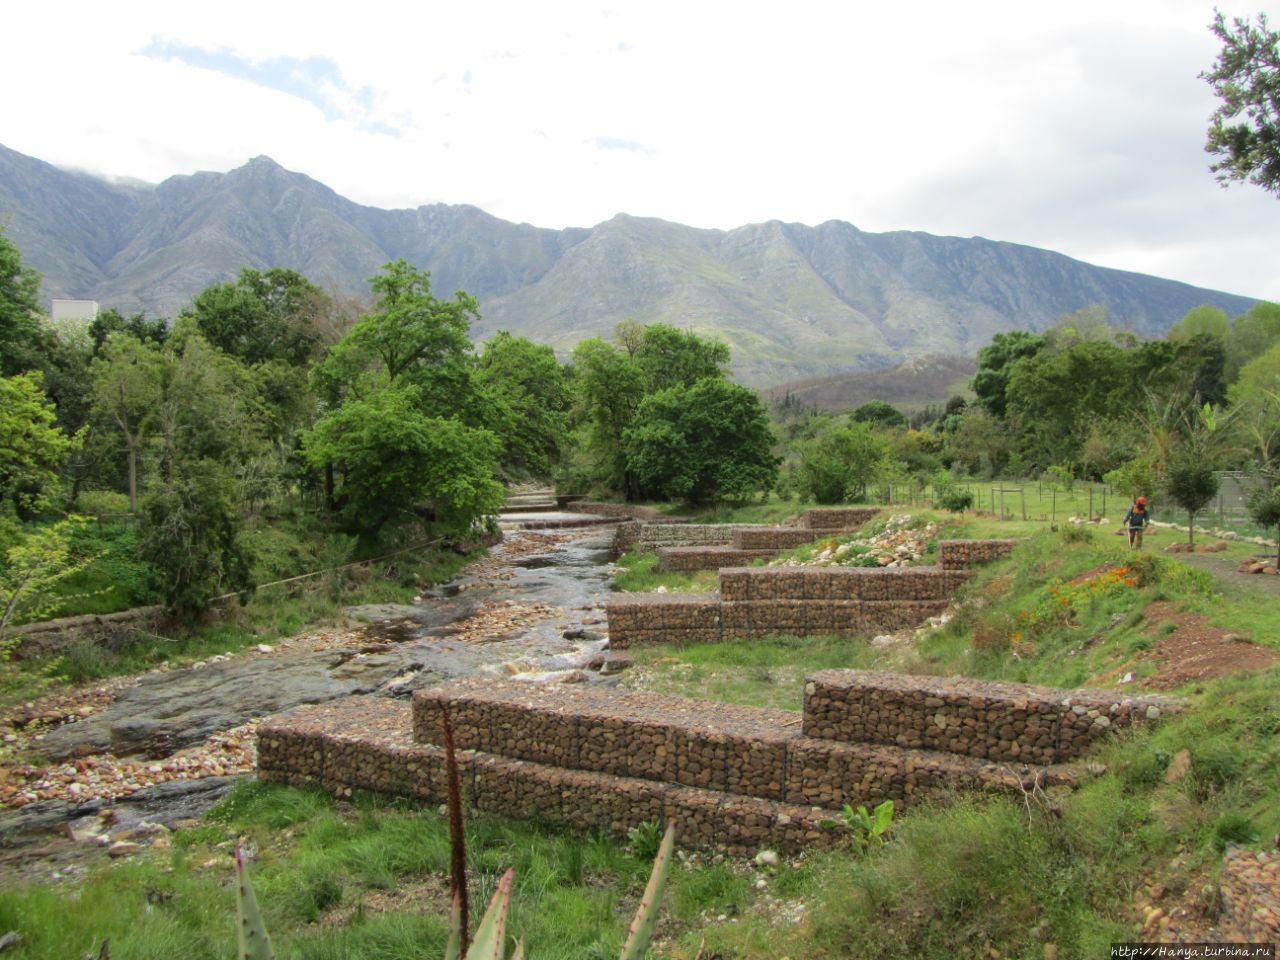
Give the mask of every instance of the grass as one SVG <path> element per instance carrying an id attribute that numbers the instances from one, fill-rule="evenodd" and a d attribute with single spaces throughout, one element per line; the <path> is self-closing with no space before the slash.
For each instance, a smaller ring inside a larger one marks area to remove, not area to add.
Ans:
<path id="1" fill-rule="evenodd" d="M 1202 908 L 1227 844 L 1266 847 L 1280 827 L 1280 669 L 1191 684 L 1181 691 L 1190 709 L 1151 729 L 1129 732 L 1094 756 L 1095 768 L 1076 792 L 1000 799 L 967 797 L 899 813 L 887 844 L 787 857 L 769 868 L 711 857 L 691 857 L 675 869 L 654 957 L 690 960 L 705 937 L 708 955 L 726 958 L 862 958 L 1041 957 L 1050 943 L 1061 957 L 1105 956 L 1111 942 L 1141 940 L 1134 891 L 1165 887 L 1167 903 Z M 153 848 L 134 863 L 113 863 L 75 883 L 0 888 L 0 928 L 23 931 L 22 957 L 59 958 L 92 952 L 105 935 L 118 956 L 228 956 L 234 936 L 230 849 L 238 836 L 258 846 L 254 877 L 280 957 L 391 958 L 443 955 L 448 830 L 436 810 L 364 797 L 341 803 L 320 792 L 257 784 L 241 787 L 198 826 L 175 833 L 169 850 Z M 737 703 L 799 709 L 804 676 L 831 666 L 1024 680 L 1055 685 L 1111 681 L 1152 647 L 1143 611 L 1152 600 L 1166 600 L 1276 647 L 1275 600 L 1155 553 L 1159 539 L 1139 558 L 1106 529 L 1051 531 L 1044 522 L 933 514 L 913 510 L 943 522 L 946 536 L 1024 536 L 1027 542 L 970 581 L 963 615 L 912 643 L 884 647 L 833 638 L 776 637 L 745 643 L 637 648 L 628 684 Z M 606 837 L 477 815 L 467 823 L 476 904 L 508 865 L 518 869 L 511 928 L 524 937 L 531 958 L 613 958 L 648 871 L 648 863 Z M 694 578 L 665 575 L 645 582 L 686 590 Z M 630 558 L 623 566 L 641 568 L 653 560 Z"/>
<path id="2" fill-rule="evenodd" d="M 206 816 L 204 826 L 176 832 L 169 850 L 154 849 L 131 863 L 113 864 L 86 877 L 74 890 L 42 884 L 0 890 L 0 927 L 23 932 L 23 958 L 93 955 L 105 937 L 116 956 L 222 958 L 234 953 L 235 915 L 231 852 L 237 839 L 255 846 L 254 885 L 279 957 L 410 958 L 442 956 L 447 935 L 449 842 L 447 820 L 435 810 L 368 797 L 341 804 L 320 792 L 246 783 Z M 500 874 L 513 865 L 517 879 L 509 924 L 524 938 L 529 956 L 568 960 L 616 957 L 652 865 L 598 835 L 549 834 L 535 825 L 476 815 L 467 825 L 473 911 L 486 902 Z M 672 897 L 694 911 L 744 899 L 747 881 L 725 864 L 675 873 Z"/>
<path id="3" fill-rule="evenodd" d="M 657 556 L 653 553 L 628 553 L 619 559 L 619 571 L 614 578 L 613 589 L 622 592 L 648 592 L 663 588 L 675 592 L 713 592 L 718 589 L 718 573 L 714 571 L 681 572 L 677 571 L 660 571 L 656 570 Z"/>

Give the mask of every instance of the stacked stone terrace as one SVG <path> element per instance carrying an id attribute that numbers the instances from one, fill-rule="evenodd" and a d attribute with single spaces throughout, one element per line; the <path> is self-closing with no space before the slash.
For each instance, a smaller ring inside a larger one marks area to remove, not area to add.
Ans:
<path id="1" fill-rule="evenodd" d="M 746 565 L 760 559 L 769 559 L 781 552 L 812 542 L 820 537 L 857 529 L 880 513 L 881 508 L 820 508 L 808 510 L 803 514 L 800 526 L 761 525 L 642 524 L 633 545 L 643 552 L 657 552 L 659 570 L 693 571 Z"/>
<path id="2" fill-rule="evenodd" d="M 827 670 L 809 680 L 803 713 L 725 705 L 670 696 L 587 686 L 549 686 L 476 678 L 416 692 L 413 704 L 367 696 L 295 709 L 265 721 L 258 730 L 258 769 L 263 780 L 318 784 L 341 796 L 357 789 L 444 802 L 443 707 L 448 707 L 466 795 L 476 809 L 589 829 L 605 829 L 619 836 L 644 821 L 679 820 L 682 846 L 722 849 L 739 856 L 769 845 L 789 850 L 833 842 L 840 834 L 824 826 L 845 803 L 871 806 L 891 798 L 899 809 L 969 791 L 1003 792 L 1075 782 L 1074 762 L 1107 731 L 1153 720 L 1177 707 L 1169 697 L 1117 698 L 1107 693 Z M 942 751 L 900 744 L 917 738 L 924 703 L 936 727 L 968 730 Z M 874 721 L 861 722 L 858 703 L 877 703 Z"/>
<path id="3" fill-rule="evenodd" d="M 749 639 L 774 635 L 867 637 L 913 628 L 946 609 L 956 591 L 970 576 L 968 568 L 1006 554 L 1018 543 L 1014 540 L 940 541 L 938 566 L 898 568 L 812 567 L 749 567 L 720 569 L 718 593 L 656 593 L 617 595 L 606 604 L 611 646 L 617 650 L 644 643 L 705 643 L 734 638 Z"/>

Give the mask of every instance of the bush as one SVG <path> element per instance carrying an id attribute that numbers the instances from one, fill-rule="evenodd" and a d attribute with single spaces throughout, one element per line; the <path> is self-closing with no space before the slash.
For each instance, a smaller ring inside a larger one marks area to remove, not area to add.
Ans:
<path id="1" fill-rule="evenodd" d="M 971 491 L 957 487 L 940 492 L 936 497 L 936 502 L 939 507 L 953 513 L 963 513 L 964 510 L 973 508 L 974 503 L 974 497 Z"/>

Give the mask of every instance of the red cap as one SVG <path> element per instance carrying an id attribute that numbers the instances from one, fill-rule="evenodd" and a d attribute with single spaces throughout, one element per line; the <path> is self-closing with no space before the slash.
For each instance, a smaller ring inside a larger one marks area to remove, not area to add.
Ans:
<path id="1" fill-rule="evenodd" d="M 1145 505 L 1146 501 L 1145 497 L 1139 496 L 1136 500 L 1137 505 Z"/>

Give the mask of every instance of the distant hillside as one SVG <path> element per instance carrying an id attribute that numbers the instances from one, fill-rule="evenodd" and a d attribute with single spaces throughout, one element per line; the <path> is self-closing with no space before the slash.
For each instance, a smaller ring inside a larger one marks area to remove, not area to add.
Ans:
<path id="1" fill-rule="evenodd" d="M 976 361 L 970 358 L 931 355 L 914 358 L 892 368 L 843 374 L 829 377 L 795 381 L 765 390 L 762 396 L 768 404 L 788 396 L 802 406 L 830 412 L 848 411 L 874 400 L 881 400 L 904 411 L 921 409 L 931 404 L 941 407 L 953 396 L 970 396 L 969 385 L 976 370 Z"/>
<path id="2" fill-rule="evenodd" d="M 502 221 L 472 206 L 435 205 L 389 211 L 354 204 L 321 184 L 261 156 L 230 172 L 173 177 L 156 186 L 107 183 L 0 147 L 0 222 L 29 265 L 43 274 L 45 296 L 91 299 L 125 310 L 172 317 L 207 285 L 233 278 L 242 267 L 296 269 L 323 287 L 350 296 L 367 297 L 367 279 L 398 257 L 432 271 L 436 291 L 446 296 L 461 288 L 478 297 L 484 319 L 474 332 L 479 340 L 501 328 L 567 352 L 586 336 L 610 336 L 620 320 L 661 321 L 729 342 L 736 378 L 756 386 L 886 367 L 929 355 L 973 356 L 997 331 L 1043 328 L 1062 315 L 1096 304 L 1106 308 L 1113 324 L 1145 337 L 1160 336 L 1195 305 L 1212 304 L 1235 316 L 1250 308 L 1251 299 L 1148 276 L 1095 267 L 1046 250 L 978 238 L 960 239 L 913 232 L 869 233 L 835 220 L 814 227 L 770 221 L 721 232 L 622 215 L 590 228 L 552 230 Z"/>

